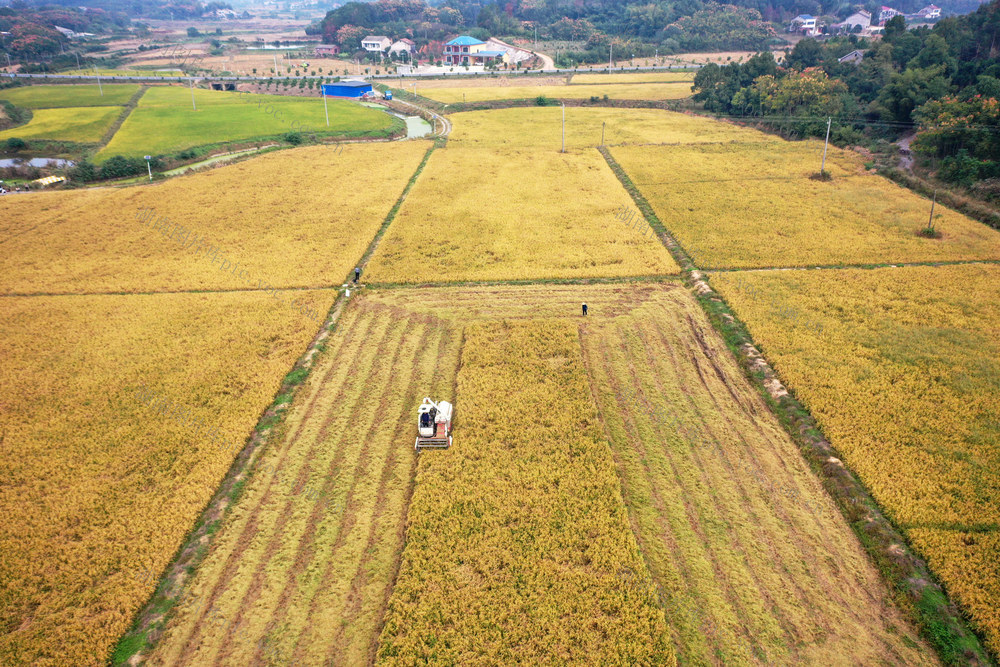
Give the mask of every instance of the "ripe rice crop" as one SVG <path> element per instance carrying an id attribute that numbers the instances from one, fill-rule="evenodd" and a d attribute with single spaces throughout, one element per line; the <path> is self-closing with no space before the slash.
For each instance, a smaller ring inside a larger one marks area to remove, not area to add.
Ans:
<path id="1" fill-rule="evenodd" d="M 600 73 L 591 73 L 573 74 L 569 81 L 570 85 L 587 84 L 628 83 L 684 82 L 693 82 L 695 72 L 671 71 L 658 71 L 656 72 L 634 72 Z"/>
<path id="2" fill-rule="evenodd" d="M 778 144 L 783 143 L 780 138 L 754 130 L 697 116 L 652 109 L 618 109 L 595 107 L 570 107 L 565 110 L 567 151 L 588 150 L 600 145 L 603 131 L 605 145 L 660 143 L 760 142 Z M 557 107 L 529 107 L 488 111 L 466 112 L 450 115 L 455 127 L 449 138 L 449 145 L 475 146 L 498 150 L 533 147 L 559 151 L 561 146 L 562 109 Z"/>
<path id="3" fill-rule="evenodd" d="M 431 281 L 488 280 L 621 276 L 677 273 L 678 267 L 657 238 L 628 228 L 614 219 L 614 210 L 630 199 L 597 151 L 580 154 L 561 154 L 557 151 L 530 150 L 505 152 L 501 161 L 495 161 L 495 153 L 485 149 L 454 145 L 435 151 L 372 259 L 367 277 L 372 282 L 409 283 Z"/>
<path id="4" fill-rule="evenodd" d="M 623 584 L 618 574 L 625 568 L 645 578 L 647 572 L 629 528 L 613 463 L 589 397 L 576 328 L 568 321 L 474 323 L 466 328 L 456 398 L 459 435 L 449 451 L 422 453 L 408 519 L 407 541 L 379 645 L 380 664 L 410 664 L 427 661 L 460 664 L 482 663 L 615 662 L 647 664 L 675 664 L 662 611 L 648 596 Z"/>
<path id="5" fill-rule="evenodd" d="M 40 109 L 34 111 L 31 119 L 27 124 L 9 129 L 0 132 L 0 141 L 15 137 L 27 140 L 40 140 L 63 141 L 82 143 L 95 143 L 99 142 L 120 114 L 123 108 L 114 106 L 102 106 L 104 107 Z"/>
<path id="6" fill-rule="evenodd" d="M 994 264 L 849 270 L 755 272 L 741 275 L 713 274 L 710 281 L 732 305 L 779 374 L 818 420 L 826 436 L 931 566 L 956 600 L 966 609 L 994 651 L 1000 650 L 1000 548 L 996 533 L 1000 518 L 1000 441 L 997 418 L 1000 411 L 1000 268 Z M 772 315 L 770 306 L 737 286 L 737 278 L 824 325 L 821 333 Z"/>
<path id="7" fill-rule="evenodd" d="M 437 87 L 431 81 L 417 83 L 417 94 L 447 104 L 466 102 L 475 102 L 497 100 L 534 98 L 540 96 L 558 99 L 583 99 L 607 96 L 611 99 L 644 100 L 669 100 L 686 98 L 692 94 L 690 83 L 686 81 L 667 83 L 623 84 L 612 83 L 579 85 L 524 86 L 514 85 L 501 86 Z"/>
<path id="8" fill-rule="evenodd" d="M 321 146 L 272 153 L 248 161 L 151 186 L 58 193 L 41 193 L 0 199 L 5 252 L 0 261 L 0 292 L 13 293 L 116 291 L 125 292 L 196 289 L 248 289 L 247 283 L 185 247 L 196 235 L 270 285 L 278 288 L 338 286 L 361 256 L 429 147 L 429 142 L 415 141 L 389 144 L 349 145 L 340 152 Z M 149 208 L 172 223 L 159 230 L 138 218 Z M 316 176 L 327 171 L 341 174 L 333 184 Z"/>
<path id="9" fill-rule="evenodd" d="M 72 107 L 122 106 L 128 102 L 140 88 L 137 84 L 112 84 L 102 83 L 100 88 L 96 82 L 92 84 L 76 85 L 31 85 L 0 90 L 0 99 L 9 101 L 16 106 L 34 109 Z"/>
<path id="10" fill-rule="evenodd" d="M 4 404 L 0 419 L 3 443 L 0 490 L 3 603 L 0 607 L 0 663 L 7 665 L 97 665 L 106 663 L 115 640 L 128 628 L 134 613 L 152 592 L 156 578 L 137 578 L 139 570 L 161 572 L 214 492 L 264 408 L 269 405 L 283 377 L 315 331 L 316 325 L 261 293 L 2 297 L 4 316 L 0 321 L 0 390 Z M 200 434 L 192 425 L 143 404 L 136 390 L 143 387 L 170 400 L 207 428 Z M 314 310 L 329 310 L 333 292 L 299 292 Z M 212 441 L 204 433 L 219 433 Z"/>
<path id="11" fill-rule="evenodd" d="M 936 226 L 943 234 L 943 239 L 926 239 L 916 234 L 927 224 L 931 202 L 881 177 L 865 172 L 859 155 L 831 147 L 825 165 L 833 180 L 825 183 L 808 177 L 820 170 L 823 141 L 783 142 L 770 141 L 761 143 L 700 146 L 615 147 L 610 150 L 666 226 L 700 268 L 836 265 L 840 263 L 885 263 L 1000 258 L 1000 233 L 938 204 Z"/>

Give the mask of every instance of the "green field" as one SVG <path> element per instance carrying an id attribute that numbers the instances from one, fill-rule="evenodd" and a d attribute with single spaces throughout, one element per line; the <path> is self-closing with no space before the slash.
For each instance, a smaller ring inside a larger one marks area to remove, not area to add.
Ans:
<path id="1" fill-rule="evenodd" d="M 0 99 L 7 100 L 17 106 L 34 109 L 76 107 L 109 106 L 121 106 L 127 103 L 140 87 L 135 84 L 102 84 L 103 95 L 101 95 L 97 83 L 80 85 L 36 85 L 0 90 Z"/>
<path id="2" fill-rule="evenodd" d="M 194 99 L 197 110 L 192 109 L 191 90 L 180 87 L 156 87 L 148 90 L 120 129 L 105 148 L 96 155 L 98 161 L 117 154 L 131 156 L 150 154 L 167 154 L 195 146 L 279 135 L 292 131 L 292 124 L 307 126 L 320 134 L 354 135 L 387 130 L 392 127 L 394 119 L 387 114 L 352 102 L 328 100 L 330 126 L 326 126 L 322 98 L 304 98 L 270 95 L 241 95 L 237 93 L 194 89 Z"/>
<path id="3" fill-rule="evenodd" d="M 83 143 L 98 143 L 120 114 L 122 107 L 111 106 L 109 107 L 96 107 L 41 109 L 34 111 L 31 121 L 25 125 L 0 132 L 0 140 L 15 137 L 26 139 L 37 139 Z"/>

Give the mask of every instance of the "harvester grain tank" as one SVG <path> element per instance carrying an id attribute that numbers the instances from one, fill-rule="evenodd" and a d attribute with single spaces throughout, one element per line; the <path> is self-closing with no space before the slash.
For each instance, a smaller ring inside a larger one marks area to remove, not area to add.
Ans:
<path id="1" fill-rule="evenodd" d="M 453 413 L 453 405 L 446 401 L 434 402 L 430 397 L 425 397 L 418 408 L 418 436 L 415 442 L 415 449 L 419 451 L 424 448 L 449 448 L 452 442 L 451 429 L 451 421 Z"/>

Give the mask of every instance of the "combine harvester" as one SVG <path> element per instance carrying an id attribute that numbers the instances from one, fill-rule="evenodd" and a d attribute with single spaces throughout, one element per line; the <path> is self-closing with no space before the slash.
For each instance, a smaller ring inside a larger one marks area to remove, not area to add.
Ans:
<path id="1" fill-rule="evenodd" d="M 415 448 L 418 452 L 423 448 L 449 448 L 452 442 L 451 429 L 451 422 L 453 411 L 453 405 L 446 401 L 434 402 L 431 398 L 425 397 L 418 409 L 418 436 L 415 442 Z"/>

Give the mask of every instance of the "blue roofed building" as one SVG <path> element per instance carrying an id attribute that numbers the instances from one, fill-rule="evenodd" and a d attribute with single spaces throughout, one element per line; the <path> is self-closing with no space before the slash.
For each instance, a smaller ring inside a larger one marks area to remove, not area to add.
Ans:
<path id="1" fill-rule="evenodd" d="M 467 35 L 463 35 L 446 42 L 444 49 L 444 60 L 446 64 L 459 65 L 485 64 L 506 61 L 507 55 L 504 51 L 489 49 L 487 43 Z"/>
<path id="2" fill-rule="evenodd" d="M 323 84 L 322 89 L 322 94 L 329 97 L 361 98 L 374 95 L 372 84 L 370 82 L 357 80 L 341 80 L 343 81 L 333 83 Z"/>

